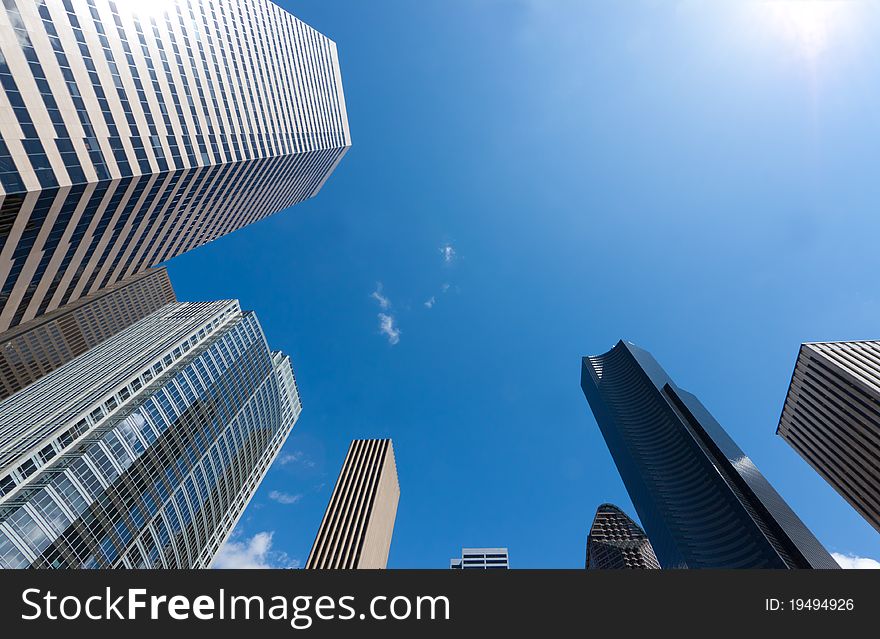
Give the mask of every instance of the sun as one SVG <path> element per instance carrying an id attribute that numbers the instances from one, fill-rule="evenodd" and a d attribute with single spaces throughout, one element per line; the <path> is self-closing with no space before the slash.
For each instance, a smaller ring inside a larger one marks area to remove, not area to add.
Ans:
<path id="1" fill-rule="evenodd" d="M 857 15 L 861 2 L 854 0 L 759 0 L 753 4 L 761 19 L 776 35 L 789 43 L 794 49 L 796 53 L 810 60 L 814 60 L 822 56 L 837 42 L 846 37 L 857 23 Z"/>

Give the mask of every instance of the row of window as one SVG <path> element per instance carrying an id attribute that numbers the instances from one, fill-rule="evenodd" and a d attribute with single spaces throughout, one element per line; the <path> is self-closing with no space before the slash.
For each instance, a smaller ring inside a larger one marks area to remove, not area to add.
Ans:
<path id="1" fill-rule="evenodd" d="M 147 386 L 154 378 L 158 378 L 164 370 L 170 368 L 193 348 L 210 337 L 227 320 L 228 314 L 214 318 L 167 354 L 133 378 L 82 417 L 72 426 L 57 436 L 39 452 L 16 467 L 7 475 L 0 480 L 0 499 L 25 481 L 52 458 L 56 452 L 62 452 L 82 436 L 98 425 L 106 417 L 112 415 L 114 411 Z M 43 453 L 48 450 L 54 451 L 50 457 Z M 71 381 L 75 384 L 81 381 L 75 379 Z"/>
<path id="2" fill-rule="evenodd" d="M 44 487 L 35 481 L 15 497 L 15 510 L 7 503 L 0 510 L 0 565 L 19 568 L 31 564 L 47 567 L 149 566 L 182 567 L 206 563 L 234 521 L 229 507 L 243 508 L 257 481 L 299 413 L 291 410 L 290 384 L 283 381 L 269 359 L 262 334 L 254 316 L 250 313 L 168 380 L 133 413 L 104 433 L 100 427 L 89 433 L 78 456 L 63 458 Z M 220 407 L 222 414 L 210 410 L 210 406 Z M 287 360 L 287 379 L 292 379 Z"/>

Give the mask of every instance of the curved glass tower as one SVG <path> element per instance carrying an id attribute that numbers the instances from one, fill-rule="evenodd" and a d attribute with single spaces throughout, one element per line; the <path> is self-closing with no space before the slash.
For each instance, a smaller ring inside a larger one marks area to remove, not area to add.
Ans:
<path id="1" fill-rule="evenodd" d="M 661 565 L 665 568 L 838 568 L 834 560 L 696 397 L 678 387 L 649 353 L 628 342 L 621 341 L 604 355 L 582 358 L 581 386 Z"/>
<path id="2" fill-rule="evenodd" d="M 0 403 L 0 566 L 7 568 L 96 568 L 137 567 L 174 568 L 207 567 L 233 528 L 298 417 L 302 407 L 288 356 L 270 351 L 255 314 L 241 311 L 237 301 L 171 303 Z"/>

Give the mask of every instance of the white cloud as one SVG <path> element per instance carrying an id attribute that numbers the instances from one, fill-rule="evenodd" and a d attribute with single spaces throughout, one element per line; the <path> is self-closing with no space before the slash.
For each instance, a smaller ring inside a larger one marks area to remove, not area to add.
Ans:
<path id="1" fill-rule="evenodd" d="M 290 453 L 281 453 L 277 459 L 277 463 L 281 466 L 285 466 L 293 464 L 299 464 L 307 468 L 314 468 L 317 464 L 302 451 L 295 451 Z"/>
<path id="2" fill-rule="evenodd" d="M 381 309 L 386 310 L 391 306 L 390 299 L 384 295 L 383 295 L 382 291 L 383 287 L 381 282 L 378 281 L 376 290 L 370 296 L 377 301 Z"/>
<path id="3" fill-rule="evenodd" d="M 457 254 L 455 249 L 450 243 L 446 243 L 439 249 L 445 263 L 449 264 L 455 260 Z"/>
<path id="4" fill-rule="evenodd" d="M 299 502 L 302 498 L 302 494 L 291 494 L 274 490 L 269 493 L 269 499 L 285 505 L 290 505 Z"/>
<path id="5" fill-rule="evenodd" d="M 292 453 L 282 453 L 278 458 L 278 463 L 281 465 L 286 465 L 300 461 L 303 457 L 303 451 L 296 451 Z"/>
<path id="6" fill-rule="evenodd" d="M 388 340 L 391 345 L 397 344 L 400 340 L 401 331 L 395 324 L 395 317 L 380 312 L 378 315 L 380 330 L 381 333 L 387 336 Z"/>
<path id="7" fill-rule="evenodd" d="M 847 555 L 840 553 L 832 553 L 833 557 L 842 568 L 849 569 L 880 569 L 880 562 L 872 558 L 860 557 L 851 554 Z"/>
<path id="8" fill-rule="evenodd" d="M 435 296 L 431 296 L 428 300 L 424 302 L 424 306 L 429 309 L 433 307 L 436 302 L 436 298 Z"/>
<path id="9" fill-rule="evenodd" d="M 219 569 L 251 569 L 274 568 L 297 568 L 300 564 L 299 560 L 291 559 L 286 553 L 272 550 L 272 544 L 274 531 L 256 533 L 251 539 L 239 540 L 231 537 L 219 550 L 212 567 Z"/>
<path id="10" fill-rule="evenodd" d="M 444 293 L 448 292 L 451 286 L 449 283 L 443 283 L 441 286 L 441 292 Z"/>

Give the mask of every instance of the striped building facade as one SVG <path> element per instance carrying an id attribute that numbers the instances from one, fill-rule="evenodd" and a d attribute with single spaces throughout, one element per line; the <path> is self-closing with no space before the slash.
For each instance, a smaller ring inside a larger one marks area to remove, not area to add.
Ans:
<path id="1" fill-rule="evenodd" d="M 93 294 L 19 325 L 0 335 L 0 400 L 6 398 L 167 304 L 177 300 L 165 267 L 148 270 L 118 282 Z"/>
<path id="2" fill-rule="evenodd" d="M 400 493 L 393 447 L 390 439 L 375 440 L 354 440 L 350 447 L 305 567 L 309 569 L 386 569 Z"/>
<path id="3" fill-rule="evenodd" d="M 694 395 L 677 386 L 651 354 L 628 342 L 621 341 L 606 353 L 582 359 L 581 386 L 660 565 L 664 568 L 839 568 L 838 564 L 703 405 Z"/>
<path id="4" fill-rule="evenodd" d="M 270 351 L 255 314 L 241 310 L 237 302 L 171 303 L 0 403 L 0 568 L 207 568 L 240 517 L 299 416 L 301 405 L 289 358 L 282 353 Z"/>
<path id="5" fill-rule="evenodd" d="M 148 3 L 107 0 L 4 0 L 0 8 L 0 247 L 0 331 L 25 322 L 315 195 L 351 145 L 336 44 L 267 0 L 156 0 Z"/>
<path id="6" fill-rule="evenodd" d="M 880 341 L 852 341 L 831 343 L 806 343 L 801 346 L 778 427 L 777 433 L 793 448 L 871 525 L 880 533 Z"/>

